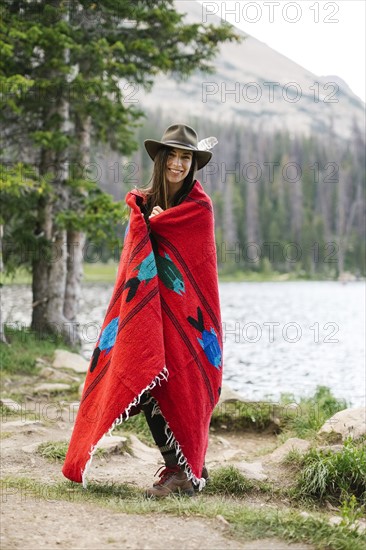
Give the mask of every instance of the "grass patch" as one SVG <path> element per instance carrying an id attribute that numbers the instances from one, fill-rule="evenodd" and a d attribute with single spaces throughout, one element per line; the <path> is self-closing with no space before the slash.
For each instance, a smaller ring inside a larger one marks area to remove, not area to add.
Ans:
<path id="1" fill-rule="evenodd" d="M 316 499 L 322 502 L 326 500 L 338 505 L 353 496 L 361 506 L 366 504 L 366 455 L 364 443 L 356 443 L 348 438 L 341 452 L 334 452 L 330 449 L 311 449 L 301 457 L 297 458 L 300 470 L 294 492 L 294 496 L 301 499 Z"/>
<path id="2" fill-rule="evenodd" d="M 312 438 L 316 437 L 317 433 L 324 423 L 328 419 L 338 412 L 347 408 L 347 401 L 335 398 L 329 388 L 324 386 L 318 386 L 313 396 L 305 398 L 301 398 L 298 404 L 291 394 L 282 394 L 280 407 L 274 410 L 274 414 L 278 416 L 280 421 L 281 429 L 287 437 L 294 436 L 301 438 Z"/>
<path id="3" fill-rule="evenodd" d="M 247 506 L 240 500 L 230 499 L 221 496 L 217 497 L 203 494 L 195 498 L 180 497 L 171 497 L 158 501 L 144 499 L 141 490 L 127 484 L 89 484 L 86 492 L 80 485 L 68 481 L 50 485 L 23 478 L 8 477 L 1 481 L 3 498 L 5 502 L 8 494 L 20 499 L 26 494 L 49 501 L 56 500 L 84 503 L 88 502 L 110 510 L 132 514 L 169 514 L 174 516 L 215 518 L 219 515 L 223 516 L 229 523 L 227 532 L 239 541 L 274 537 L 291 542 L 300 542 L 314 545 L 316 549 L 352 550 L 363 550 L 366 543 L 366 537 L 346 525 L 330 525 L 327 520 L 318 513 L 304 518 L 298 511 L 286 509 L 280 510 L 269 507 L 256 508 Z"/>
<path id="4" fill-rule="evenodd" d="M 44 458 L 52 462 L 64 462 L 68 448 L 68 442 L 60 441 L 46 442 L 40 444 L 37 448 L 37 453 Z M 109 454 L 107 450 L 101 447 L 96 449 L 94 457 L 99 458 L 104 458 Z"/>
<path id="5" fill-rule="evenodd" d="M 14 329 L 5 326 L 5 333 L 9 345 L 4 344 L 0 344 L 0 359 L 3 372 L 14 374 L 36 374 L 38 370 L 36 366 L 36 359 L 41 358 L 47 360 L 52 360 L 55 350 L 59 348 L 66 349 L 71 349 L 62 344 L 62 340 L 54 336 L 44 339 L 40 338 L 43 336 L 28 329 Z"/>
<path id="6" fill-rule="evenodd" d="M 273 497 L 289 497 L 287 489 L 280 488 L 276 487 L 272 482 L 256 481 L 251 481 L 234 466 L 230 465 L 211 470 L 209 480 L 204 490 L 205 495 L 234 497 L 243 499 L 249 494 L 264 494 Z"/>
<path id="7" fill-rule="evenodd" d="M 247 430 L 262 431 L 274 424 L 271 417 L 272 403 L 258 402 L 243 402 L 235 401 L 233 402 L 225 402 L 220 404 L 214 409 L 210 426 L 216 429 L 224 429 L 230 431 L 238 431 Z"/>
<path id="8" fill-rule="evenodd" d="M 31 273 L 22 267 L 17 268 L 12 274 L 7 274 L 1 273 L 0 281 L 2 285 L 21 284 L 31 284 L 32 280 Z"/>
<path id="9" fill-rule="evenodd" d="M 214 410 L 211 421 L 211 427 L 231 431 L 241 431 L 245 430 L 262 431 L 270 429 L 275 432 L 282 432 L 280 439 L 285 440 L 293 436 L 304 438 L 315 438 L 318 431 L 327 419 L 339 411 L 348 407 L 345 400 L 335 398 L 328 387 L 318 386 L 313 396 L 302 398 L 297 402 L 294 396 L 290 394 L 283 394 L 279 404 L 268 402 L 248 402 L 230 401 L 219 404 Z"/>
<path id="10" fill-rule="evenodd" d="M 230 267 L 229 269 L 219 266 L 219 278 L 220 282 L 280 282 L 310 280 L 329 280 L 332 278 L 327 275 L 312 275 L 303 271 L 298 271 L 283 273 L 271 269 L 265 269 L 261 271 L 249 271 L 241 270 Z M 114 283 L 116 278 L 117 270 L 120 258 L 119 253 L 116 258 L 109 259 L 107 263 L 99 262 L 90 263 L 84 262 L 83 267 L 84 276 L 83 279 L 86 282 Z M 12 275 L 6 274 L 1 274 L 1 284 L 5 285 L 16 284 L 31 284 L 32 280 L 31 273 L 23 268 L 18 268 Z"/>
<path id="11" fill-rule="evenodd" d="M 9 417 L 16 417 L 21 415 L 21 411 L 17 410 L 13 408 L 7 407 L 6 405 L 2 404 L 0 404 L 0 417 L 3 422 L 5 420 Z"/>
<path id="12" fill-rule="evenodd" d="M 52 462 L 57 462 L 64 461 L 65 459 L 68 447 L 68 443 L 63 441 L 57 441 L 55 442 L 45 442 L 41 444 L 37 447 L 37 453 L 44 458 Z"/>
<path id="13" fill-rule="evenodd" d="M 295 448 L 292 448 L 283 459 L 281 463 L 292 468 L 292 469 L 299 470 L 301 469 L 302 460 L 303 460 L 304 453 Z"/>
<path id="14" fill-rule="evenodd" d="M 6 439 L 12 436 L 13 435 L 12 432 L 0 431 L 0 440 Z"/>
<path id="15" fill-rule="evenodd" d="M 365 504 L 360 506 L 354 494 L 343 499 L 340 510 L 342 518 L 342 524 L 349 526 L 353 525 L 357 521 L 365 516 L 365 510 L 366 506 Z"/>
<path id="16" fill-rule="evenodd" d="M 26 404 L 22 400 L 23 396 L 19 394 L 11 394 L 12 399 L 16 401 L 21 404 L 21 411 L 16 411 L 5 406 L 4 405 L 0 406 L 0 416 L 1 422 L 5 423 L 2 427 L 6 427 L 6 422 L 11 421 L 17 420 L 26 421 L 40 421 L 46 424 L 48 419 L 38 411 L 31 410 L 26 408 Z"/>
<path id="17" fill-rule="evenodd" d="M 118 261 L 116 262 L 111 261 L 107 263 L 84 263 L 83 267 L 84 273 L 83 281 L 87 282 L 95 282 L 110 283 L 114 283 L 116 279 L 118 266 Z"/>
<path id="18" fill-rule="evenodd" d="M 239 518 L 234 524 L 234 533 L 239 537 L 245 537 L 249 529 L 250 531 L 250 538 L 269 538 L 274 537 L 283 539 L 291 543 L 302 543 L 314 545 L 316 549 L 323 550 L 363 550 L 366 543 L 366 537 L 355 530 L 343 525 L 330 525 L 327 520 L 313 515 L 306 517 L 301 516 L 300 512 L 294 511 L 273 510 L 257 510 L 243 511 Z"/>
<path id="19" fill-rule="evenodd" d="M 241 497 L 247 494 L 253 487 L 253 483 L 246 478 L 237 468 L 231 465 L 231 466 L 222 467 L 212 471 L 210 474 L 210 480 L 205 490 L 205 494 L 232 496 Z"/>
<path id="20" fill-rule="evenodd" d="M 95 263 L 83 263 L 83 271 L 84 275 L 83 280 L 86 282 L 97 282 L 114 283 L 116 278 L 118 265 L 118 261 L 116 262 L 112 261 L 108 263 L 97 262 Z M 12 274 L 2 275 L 1 282 L 4 285 L 13 285 L 26 284 L 30 285 L 32 281 L 31 273 L 23 268 L 19 268 Z"/>

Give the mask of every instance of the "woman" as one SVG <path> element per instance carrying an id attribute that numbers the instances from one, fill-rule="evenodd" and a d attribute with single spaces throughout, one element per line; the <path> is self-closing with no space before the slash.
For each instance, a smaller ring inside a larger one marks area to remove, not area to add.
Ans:
<path id="1" fill-rule="evenodd" d="M 90 365 L 78 414 L 63 470 L 65 476 L 75 481 L 85 481 L 91 458 L 104 433 L 143 409 L 155 441 L 165 461 L 165 467 L 158 482 L 146 491 L 146 496 L 161 498 L 173 493 L 193 494 L 194 488 L 203 489 L 207 475 L 204 466 L 210 419 L 220 394 L 222 375 L 222 337 L 212 203 L 194 174 L 208 163 L 213 153 L 199 148 L 196 131 L 183 123 L 168 127 L 160 141 L 145 140 L 145 148 L 155 164 L 151 187 L 143 190 L 134 189 L 125 196 L 131 213 L 114 291 Z M 214 141 L 208 138 L 205 145 Z"/>
<path id="2" fill-rule="evenodd" d="M 148 192 L 148 210 L 155 216 L 167 208 L 178 205 L 187 196 L 193 185 L 195 171 L 204 167 L 212 157 L 212 152 L 197 149 L 197 133 L 190 127 L 183 125 L 173 125 L 166 130 L 161 141 L 147 140 L 143 143 L 149 155 L 154 162 L 154 170 L 152 178 L 152 185 Z"/>

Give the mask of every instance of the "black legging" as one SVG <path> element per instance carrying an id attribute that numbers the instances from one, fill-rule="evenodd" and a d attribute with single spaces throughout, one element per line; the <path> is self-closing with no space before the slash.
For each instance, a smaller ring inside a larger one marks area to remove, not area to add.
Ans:
<path id="1" fill-rule="evenodd" d="M 167 436 L 165 432 L 166 422 L 161 414 L 152 414 L 154 407 L 157 403 L 155 399 L 150 396 L 146 391 L 142 397 L 140 403 L 142 409 L 145 415 L 146 420 L 152 434 L 153 438 L 163 457 L 166 466 L 177 466 L 178 464 L 174 447 L 167 444 Z"/>

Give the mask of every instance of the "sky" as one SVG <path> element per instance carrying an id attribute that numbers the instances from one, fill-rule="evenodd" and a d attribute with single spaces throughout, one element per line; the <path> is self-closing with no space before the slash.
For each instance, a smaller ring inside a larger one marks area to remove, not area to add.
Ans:
<path id="1" fill-rule="evenodd" d="M 319 77 L 323 76 L 334 75 L 343 79 L 357 96 L 366 102 L 366 58 L 365 54 L 366 48 L 365 30 L 366 22 L 366 0 L 299 0 L 295 1 L 285 0 L 248 0 L 234 1 L 218 0 L 208 1 L 198 0 L 202 7 L 203 22 L 213 22 L 213 13 L 281 53 Z"/>

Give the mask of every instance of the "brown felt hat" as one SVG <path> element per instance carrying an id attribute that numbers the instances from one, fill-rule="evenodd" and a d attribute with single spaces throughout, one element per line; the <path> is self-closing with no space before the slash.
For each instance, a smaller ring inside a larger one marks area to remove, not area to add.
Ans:
<path id="1" fill-rule="evenodd" d="M 154 160 L 157 153 L 163 147 L 169 147 L 186 150 L 194 152 L 197 160 L 197 170 L 203 168 L 210 160 L 212 156 L 212 152 L 210 151 L 198 149 L 198 138 L 194 129 L 184 124 L 176 124 L 168 127 L 165 131 L 160 141 L 153 140 L 149 139 L 144 141 L 145 148 L 151 159 Z"/>

